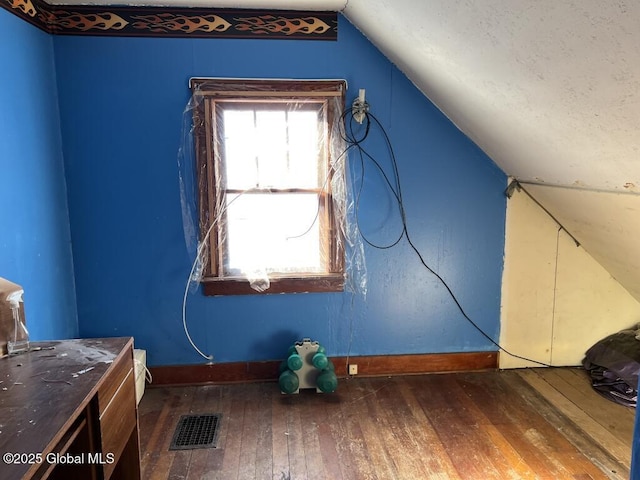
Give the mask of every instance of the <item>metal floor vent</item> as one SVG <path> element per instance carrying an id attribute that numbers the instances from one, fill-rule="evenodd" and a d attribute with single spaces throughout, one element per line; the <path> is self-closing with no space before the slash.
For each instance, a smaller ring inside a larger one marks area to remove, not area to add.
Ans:
<path id="1" fill-rule="evenodd" d="M 185 415 L 181 416 L 175 431 L 169 450 L 182 450 L 204 448 L 215 448 L 215 443 L 217 439 L 221 414 L 201 414 L 199 415 Z"/>

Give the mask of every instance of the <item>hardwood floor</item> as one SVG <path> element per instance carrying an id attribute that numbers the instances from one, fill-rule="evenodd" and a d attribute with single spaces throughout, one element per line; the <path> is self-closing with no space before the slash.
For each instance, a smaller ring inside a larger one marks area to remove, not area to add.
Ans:
<path id="1" fill-rule="evenodd" d="M 354 479 L 576 479 L 629 478 L 629 472 L 635 410 L 620 406 L 601 397 L 591 389 L 586 373 L 579 369 L 562 368 L 365 378 L 340 379 L 337 392 L 325 395 L 303 390 L 299 395 L 281 395 L 275 383 L 148 388 L 139 407 L 143 479 L 263 479 L 284 480 L 319 479 L 323 480 Z M 216 448 L 178 451 L 168 450 L 179 416 L 187 413 L 223 413 Z"/>

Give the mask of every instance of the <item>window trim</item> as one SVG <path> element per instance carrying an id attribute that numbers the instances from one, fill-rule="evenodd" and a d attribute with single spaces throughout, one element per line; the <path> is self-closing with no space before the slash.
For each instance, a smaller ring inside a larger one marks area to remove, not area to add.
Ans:
<path id="1" fill-rule="evenodd" d="M 251 103 L 277 101 L 324 103 L 326 107 L 327 122 L 326 167 L 328 174 L 327 184 L 330 188 L 334 175 L 330 143 L 336 140 L 330 137 L 340 120 L 341 111 L 333 107 L 337 98 L 340 108 L 344 108 L 345 80 L 254 80 L 192 78 L 190 84 L 195 102 L 193 111 L 195 147 L 199 189 L 200 234 L 201 242 L 210 227 L 210 221 L 221 206 L 218 202 L 224 197 L 216 191 L 216 178 L 220 178 L 222 161 L 214 146 L 218 128 L 214 114 L 215 101 L 245 101 Z M 290 274 L 269 274 L 270 287 L 262 293 L 252 289 L 248 278 L 236 276 L 221 276 L 224 247 L 220 245 L 217 226 L 213 227 L 209 236 L 205 270 L 201 281 L 205 295 L 224 295 L 319 292 L 344 292 L 345 276 L 345 259 L 343 229 L 339 222 L 345 221 L 336 217 L 333 192 L 324 190 L 319 197 L 320 212 L 319 218 L 325 225 L 321 227 L 329 258 L 328 273 Z M 344 169 L 344 162 L 340 161 L 337 168 Z"/>

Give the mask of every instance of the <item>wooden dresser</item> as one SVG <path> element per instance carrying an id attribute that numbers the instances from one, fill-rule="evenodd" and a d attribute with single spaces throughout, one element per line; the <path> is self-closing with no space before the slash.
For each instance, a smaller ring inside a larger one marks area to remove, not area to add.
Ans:
<path id="1" fill-rule="evenodd" d="M 129 338 L 101 338 L 32 343 L 32 352 L 0 359 L 0 469 L 0 480 L 35 479 L 45 478 L 94 480 L 123 479 L 140 479 L 139 442 L 133 356 L 133 340 Z"/>

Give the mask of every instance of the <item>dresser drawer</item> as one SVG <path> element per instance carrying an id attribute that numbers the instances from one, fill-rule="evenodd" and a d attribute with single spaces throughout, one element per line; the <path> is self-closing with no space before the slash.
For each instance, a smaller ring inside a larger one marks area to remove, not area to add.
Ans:
<path id="1" fill-rule="evenodd" d="M 133 350 L 129 348 L 125 355 L 121 356 L 114 365 L 98 391 L 98 404 L 101 448 L 104 470 L 104 478 L 109 479 L 133 431 L 136 427 L 137 419 L 134 366 L 133 361 Z"/>
<path id="2" fill-rule="evenodd" d="M 125 379 L 132 369 L 133 367 L 133 361 L 132 352 L 119 359 L 106 379 L 99 389 L 98 394 L 98 401 L 99 415 L 101 416 L 105 412 L 117 391 L 120 389 Z"/>
<path id="3" fill-rule="evenodd" d="M 103 460 L 105 460 L 104 471 L 105 480 L 109 478 L 115 466 L 137 423 L 134 370 L 130 369 L 119 388 L 114 394 L 106 408 L 100 415 L 100 426 Z"/>

